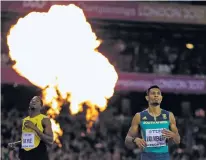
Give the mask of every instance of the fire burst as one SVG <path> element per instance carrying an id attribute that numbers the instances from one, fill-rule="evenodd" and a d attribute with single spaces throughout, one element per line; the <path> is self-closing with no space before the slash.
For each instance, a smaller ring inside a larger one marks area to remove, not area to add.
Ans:
<path id="1" fill-rule="evenodd" d="M 17 24 L 12 27 L 7 37 L 7 40 L 10 52 L 10 58 L 17 62 L 13 67 L 20 75 L 28 79 L 32 83 L 42 89 L 43 99 L 44 103 L 50 106 L 50 108 L 47 113 L 52 119 L 52 126 L 55 137 L 55 141 L 60 145 L 59 137 L 63 134 L 59 125 L 54 119 L 60 113 L 62 104 L 66 102 L 70 102 L 70 114 L 76 114 L 84 109 L 82 109 L 82 104 L 86 103 L 88 107 L 86 112 L 87 128 L 90 128 L 98 116 L 97 106 L 101 112 L 105 110 L 107 105 L 107 100 L 113 95 L 118 76 L 113 66 L 109 63 L 108 59 L 95 49 L 100 45 L 100 42 L 92 31 L 90 24 L 86 20 L 83 11 L 75 5 L 72 4 L 67 6 L 53 5 L 47 13 L 41 13 L 33 12 L 18 20 Z"/>

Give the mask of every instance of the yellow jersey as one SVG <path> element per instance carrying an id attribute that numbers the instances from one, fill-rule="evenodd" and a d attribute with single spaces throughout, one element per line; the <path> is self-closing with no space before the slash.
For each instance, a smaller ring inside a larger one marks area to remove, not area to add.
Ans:
<path id="1" fill-rule="evenodd" d="M 40 138 L 34 130 L 27 128 L 24 126 L 25 121 L 28 120 L 32 122 L 42 133 L 44 130 L 42 123 L 42 120 L 48 116 L 42 115 L 44 114 L 40 114 L 36 116 L 31 118 L 31 117 L 27 116 L 29 117 L 24 118 L 22 124 L 23 122 L 22 127 L 22 136 L 21 140 L 22 148 L 23 149 L 26 151 L 29 151 L 39 146 L 41 140 Z"/>

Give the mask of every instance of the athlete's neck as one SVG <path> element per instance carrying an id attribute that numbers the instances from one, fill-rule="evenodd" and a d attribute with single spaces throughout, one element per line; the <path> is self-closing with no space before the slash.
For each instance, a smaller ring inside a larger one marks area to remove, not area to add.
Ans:
<path id="1" fill-rule="evenodd" d="M 148 109 L 149 113 L 150 113 L 154 115 L 158 115 L 162 112 L 161 111 L 160 105 L 158 106 L 153 107 L 155 106 L 151 106 L 149 105 Z"/>
<path id="2" fill-rule="evenodd" d="M 28 115 L 32 118 L 42 113 L 38 112 L 40 111 L 36 112 L 38 111 L 34 112 L 33 112 Z"/>

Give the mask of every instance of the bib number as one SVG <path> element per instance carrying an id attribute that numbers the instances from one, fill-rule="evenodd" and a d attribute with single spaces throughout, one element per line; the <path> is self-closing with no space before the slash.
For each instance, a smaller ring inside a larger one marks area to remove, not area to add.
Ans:
<path id="1" fill-rule="evenodd" d="M 22 148 L 34 148 L 35 147 L 34 142 L 35 134 L 33 133 L 23 133 L 22 136 Z"/>
<path id="2" fill-rule="evenodd" d="M 159 128 L 161 129 L 147 129 L 146 132 L 146 139 L 147 147 L 157 147 L 166 146 L 166 138 L 162 136 L 162 132 L 163 128 Z"/>

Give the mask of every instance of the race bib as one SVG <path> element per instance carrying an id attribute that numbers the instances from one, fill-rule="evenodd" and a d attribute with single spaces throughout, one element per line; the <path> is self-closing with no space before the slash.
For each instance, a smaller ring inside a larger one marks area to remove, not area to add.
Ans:
<path id="1" fill-rule="evenodd" d="M 35 147 L 34 142 L 35 134 L 33 133 L 23 133 L 22 136 L 22 148 L 34 148 Z"/>
<path id="2" fill-rule="evenodd" d="M 157 147 L 166 146 L 166 138 L 162 136 L 162 132 L 163 128 L 159 128 L 161 129 L 146 129 L 146 139 L 147 147 Z"/>

